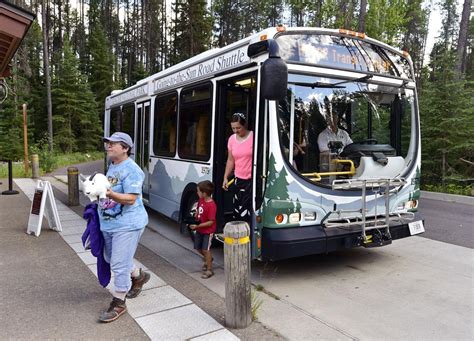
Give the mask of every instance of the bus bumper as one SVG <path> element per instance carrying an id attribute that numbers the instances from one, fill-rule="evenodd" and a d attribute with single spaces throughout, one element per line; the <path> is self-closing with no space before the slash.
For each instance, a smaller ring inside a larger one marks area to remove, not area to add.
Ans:
<path id="1" fill-rule="evenodd" d="M 336 228 L 325 228 L 320 225 L 286 228 L 262 228 L 262 259 L 274 261 L 302 256 L 327 253 L 334 251 L 356 247 L 361 245 L 361 231 L 348 231 L 344 229 Z M 411 236 L 408 223 L 404 224 L 390 226 L 390 231 L 392 240 L 400 239 Z M 416 213 L 414 221 L 421 220 L 421 216 Z"/>

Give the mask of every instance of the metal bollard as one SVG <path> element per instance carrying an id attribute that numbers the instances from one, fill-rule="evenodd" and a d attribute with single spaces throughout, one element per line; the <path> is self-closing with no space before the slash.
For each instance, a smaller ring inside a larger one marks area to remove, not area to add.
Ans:
<path id="1" fill-rule="evenodd" d="M 37 154 L 33 154 L 31 157 L 32 161 L 32 178 L 35 179 L 39 178 L 39 159 Z"/>
<path id="2" fill-rule="evenodd" d="M 19 192 L 15 190 L 13 190 L 13 175 L 12 164 L 12 160 L 8 160 L 8 185 L 9 189 L 7 190 L 2 192 L 2 195 L 12 195 L 19 194 Z"/>
<path id="3" fill-rule="evenodd" d="M 224 259 L 225 281 L 225 302 L 226 306 L 225 321 L 227 327 L 240 329 L 249 326 L 252 320 L 251 311 L 250 261 L 250 241 L 249 237 L 250 231 L 248 224 L 242 221 L 234 221 L 226 224 L 224 231 Z"/>
<path id="4" fill-rule="evenodd" d="M 78 206 L 79 204 L 79 184 L 78 180 L 79 174 L 78 169 L 75 167 L 70 167 L 67 169 L 68 179 L 68 206 Z"/>

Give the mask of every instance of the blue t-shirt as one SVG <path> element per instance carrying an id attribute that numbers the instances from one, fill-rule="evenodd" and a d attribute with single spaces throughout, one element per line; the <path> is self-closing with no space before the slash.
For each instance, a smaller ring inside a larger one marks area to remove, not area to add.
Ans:
<path id="1" fill-rule="evenodd" d="M 100 230 L 108 232 L 136 230 L 144 228 L 148 222 L 148 216 L 143 204 L 142 197 L 142 187 L 144 179 L 144 173 L 132 159 L 129 158 L 116 165 L 111 164 L 106 175 L 111 185 L 112 191 L 119 193 L 139 194 L 133 205 L 124 205 L 116 202 L 108 198 L 99 202 L 98 211 L 100 222 Z"/>

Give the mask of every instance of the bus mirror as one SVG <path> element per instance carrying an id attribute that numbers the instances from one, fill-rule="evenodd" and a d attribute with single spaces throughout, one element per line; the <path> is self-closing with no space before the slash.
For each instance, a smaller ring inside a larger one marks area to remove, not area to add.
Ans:
<path id="1" fill-rule="evenodd" d="M 270 100 L 281 100 L 287 96 L 287 81 L 288 77 L 287 73 L 287 66 L 285 62 L 279 57 L 271 57 L 265 60 L 261 68 L 261 94 L 265 99 Z"/>

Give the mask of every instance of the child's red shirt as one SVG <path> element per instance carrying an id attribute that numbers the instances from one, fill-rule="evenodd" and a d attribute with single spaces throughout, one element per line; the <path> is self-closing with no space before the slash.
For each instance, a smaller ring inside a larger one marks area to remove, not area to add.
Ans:
<path id="1" fill-rule="evenodd" d="M 214 200 L 206 202 L 203 198 L 200 198 L 198 202 L 197 211 L 197 219 L 202 223 L 204 223 L 212 220 L 213 222 L 212 226 L 197 229 L 197 231 L 203 234 L 208 234 L 215 233 L 216 229 L 216 214 L 217 208 Z"/>

